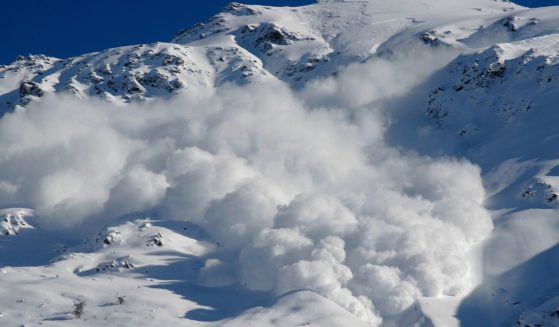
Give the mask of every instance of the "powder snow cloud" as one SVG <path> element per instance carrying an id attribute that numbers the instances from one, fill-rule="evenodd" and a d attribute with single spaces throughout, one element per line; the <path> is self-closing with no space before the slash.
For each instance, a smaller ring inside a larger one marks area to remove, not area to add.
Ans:
<path id="1" fill-rule="evenodd" d="M 388 122 L 382 104 L 386 97 L 399 95 L 420 82 L 428 69 L 414 70 L 405 61 L 385 60 L 349 68 L 338 77 L 313 82 L 297 94 L 279 82 L 269 82 L 245 86 L 228 85 L 197 96 L 185 94 L 170 100 L 116 107 L 105 102 L 52 96 L 25 109 L 8 114 L 0 120 L 0 206 L 22 205 L 37 209 L 36 224 L 46 229 L 73 230 L 85 225 L 101 225 L 133 212 L 149 212 L 162 218 L 191 221 L 201 226 L 221 246 L 200 272 L 200 283 L 211 286 L 237 283 L 250 289 L 283 293 L 300 289 L 311 289 L 334 301 L 374 325 L 409 308 L 418 296 L 454 295 L 469 290 L 472 282 L 472 259 L 469 251 L 492 230 L 492 221 L 482 205 L 485 195 L 478 167 L 464 160 L 444 157 L 425 157 L 386 145 L 384 135 Z"/>

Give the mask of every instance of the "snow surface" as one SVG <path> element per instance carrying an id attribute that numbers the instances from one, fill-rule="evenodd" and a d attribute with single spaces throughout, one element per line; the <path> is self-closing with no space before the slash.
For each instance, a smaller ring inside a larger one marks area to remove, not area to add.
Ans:
<path id="1" fill-rule="evenodd" d="M 559 41 L 559 7 L 528 9 L 506 1 L 483 0 L 361 1 L 322 1 L 305 7 L 271 7 L 232 3 L 207 22 L 179 32 L 170 42 L 122 47 L 65 59 L 30 54 L 0 68 L 0 206 L 0 282 L 0 325 L 110 325 L 305 326 L 559 326 L 559 288 L 557 260 L 559 187 L 556 118 Z M 87 303 L 81 318 L 71 314 L 76 302 Z"/>

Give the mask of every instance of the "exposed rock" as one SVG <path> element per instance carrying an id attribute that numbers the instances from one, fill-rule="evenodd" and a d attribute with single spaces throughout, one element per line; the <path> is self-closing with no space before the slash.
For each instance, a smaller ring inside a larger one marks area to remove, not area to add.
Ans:
<path id="1" fill-rule="evenodd" d="M 4 209 L 0 211 L 0 235 L 14 235 L 19 234 L 21 230 L 31 228 L 33 227 L 27 223 L 26 219 L 33 216 L 33 211 L 28 209 Z"/>
<path id="2" fill-rule="evenodd" d="M 120 232 L 115 230 L 108 230 L 97 234 L 95 242 L 96 241 L 97 244 L 101 244 L 103 247 L 108 246 L 117 245 L 123 242 L 122 237 Z"/>
<path id="3" fill-rule="evenodd" d="M 542 203 L 553 207 L 559 204 L 558 198 L 559 191 L 554 189 L 549 183 L 547 183 L 542 179 L 537 179 L 529 184 L 524 189 L 521 194 L 522 198 L 529 200 L 538 200 Z"/>
<path id="4" fill-rule="evenodd" d="M 34 96 L 38 97 L 42 97 L 44 94 L 44 92 L 40 87 L 38 83 L 31 81 L 24 81 L 20 83 L 19 89 L 19 93 L 20 97 Z"/>
<path id="5" fill-rule="evenodd" d="M 242 16 L 257 15 L 258 12 L 254 9 L 253 9 L 246 5 L 237 2 L 233 2 L 229 4 L 223 9 L 224 12 L 233 14 L 238 16 Z"/>
<path id="6" fill-rule="evenodd" d="M 518 26 L 516 23 L 519 19 L 519 17 L 514 16 L 511 16 L 504 18 L 502 21 L 503 26 L 509 31 L 511 32 L 515 32 L 518 30 Z"/>
<path id="7" fill-rule="evenodd" d="M 98 265 L 95 269 L 96 272 L 117 272 L 125 270 L 133 269 L 136 267 L 135 266 L 131 261 L 130 255 L 107 263 L 102 263 Z"/>
<path id="8" fill-rule="evenodd" d="M 157 246 L 157 247 L 161 247 L 164 245 L 163 236 L 161 233 L 157 233 L 156 235 L 152 236 L 149 240 L 147 244 L 148 247 Z"/>
<path id="9" fill-rule="evenodd" d="M 444 45 L 448 45 L 441 39 L 444 39 L 442 35 L 435 31 L 429 31 L 423 33 L 419 36 L 420 40 L 424 42 L 423 43 L 432 47 L 438 47 Z"/>

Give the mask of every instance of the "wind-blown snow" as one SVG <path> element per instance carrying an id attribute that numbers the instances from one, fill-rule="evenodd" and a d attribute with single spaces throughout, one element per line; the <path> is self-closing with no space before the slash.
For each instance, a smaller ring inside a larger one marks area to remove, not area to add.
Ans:
<path id="1" fill-rule="evenodd" d="M 80 288 L 93 304 L 86 319 L 93 326 L 103 317 L 113 317 L 102 304 L 104 292 L 113 290 L 112 279 L 131 296 L 130 324 L 151 324 L 155 318 L 168 325 L 194 318 L 211 296 L 219 298 L 211 304 L 232 314 L 214 313 L 215 325 L 355 325 L 355 315 L 373 326 L 435 325 L 448 327 L 458 323 L 477 325 L 556 322 L 552 308 L 559 302 L 553 280 L 556 267 L 545 263 L 556 253 L 558 232 L 556 215 L 559 195 L 554 105 L 557 101 L 558 8 L 528 9 L 503 0 L 353 1 L 324 1 L 305 7 L 246 6 L 234 2 L 206 23 L 179 32 L 171 42 L 122 47 L 66 59 L 30 55 L 0 69 L 0 131 L 0 208 L 9 208 L 1 211 L 0 264 L 26 266 L 1 269 L 9 296 L 2 301 L 9 323 L 25 319 L 44 322 L 70 298 L 69 288 Z M 21 291 L 29 299 L 28 306 L 41 306 L 40 313 L 25 311 L 11 299 Z M 137 315 L 140 301 L 151 307 L 163 306 L 162 314 Z M 536 271 L 541 278 L 519 283 Z M 61 254 L 52 265 L 42 266 L 55 254 Z M 57 305 L 46 309 L 42 305 L 52 300 Z M 150 288 L 172 289 L 171 295 Z"/>
<path id="2" fill-rule="evenodd" d="M 128 213 L 151 211 L 161 218 L 190 221 L 201 226 L 220 245 L 198 277 L 204 285 L 240 284 L 249 289 L 283 294 L 295 290 L 310 289 L 334 301 L 374 325 L 409 308 L 418 296 L 457 295 L 472 287 L 474 260 L 469 250 L 492 230 L 492 222 L 482 203 L 485 196 L 478 167 L 464 160 L 420 156 L 387 146 L 382 138 L 387 124 L 379 103 L 383 97 L 405 92 L 426 70 L 413 73 L 402 60 L 367 63 L 364 68 L 378 73 L 358 78 L 372 95 L 346 102 L 343 92 L 334 91 L 345 86 L 344 74 L 338 79 L 318 81 L 298 95 L 280 82 L 218 87 L 212 95 L 195 97 L 186 95 L 167 101 L 118 108 L 102 102 L 53 97 L 6 115 L 0 122 L 0 179 L 6 187 L 1 190 L 1 205 L 19 203 L 37 209 L 34 223 L 43 228 L 73 230 L 89 225 L 99 226 Z M 382 80 L 405 68 L 408 74 L 388 90 Z M 326 93 L 335 108 L 319 106 Z"/>

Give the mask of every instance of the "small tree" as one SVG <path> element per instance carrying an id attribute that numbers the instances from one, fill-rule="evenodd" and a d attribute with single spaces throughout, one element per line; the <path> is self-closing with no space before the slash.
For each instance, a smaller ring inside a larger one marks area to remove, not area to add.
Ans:
<path id="1" fill-rule="evenodd" d="M 86 304 L 85 300 L 81 299 L 74 301 L 74 303 L 72 313 L 75 319 L 80 319 L 82 316 L 84 312 L 84 307 L 85 309 Z"/>

